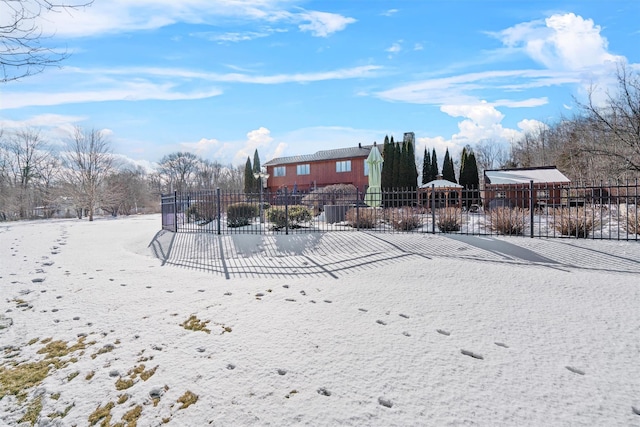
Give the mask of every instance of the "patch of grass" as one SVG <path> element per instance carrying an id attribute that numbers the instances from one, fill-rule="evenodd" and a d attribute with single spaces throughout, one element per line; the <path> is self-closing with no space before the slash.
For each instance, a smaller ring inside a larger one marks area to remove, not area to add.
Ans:
<path id="1" fill-rule="evenodd" d="M 116 390 L 124 390 L 129 388 L 133 386 L 135 382 L 131 379 L 126 379 L 120 378 L 115 382 Z"/>
<path id="2" fill-rule="evenodd" d="M 105 420 L 100 424 L 108 426 L 111 420 L 111 415 L 110 411 L 116 406 L 113 402 L 108 402 L 103 408 L 99 405 L 93 413 L 89 415 L 88 419 L 89 425 L 93 426 L 100 421 Z"/>
<path id="3" fill-rule="evenodd" d="M 230 333 L 232 332 L 232 328 L 227 326 L 222 325 L 223 331 L 222 333 L 226 333 L 224 332 Z"/>
<path id="4" fill-rule="evenodd" d="M 39 338 L 34 338 L 30 340 L 27 344 L 28 346 L 29 344 L 29 346 L 34 344 L 38 342 L 39 340 Z"/>
<path id="5" fill-rule="evenodd" d="M 85 337 L 80 337 L 77 342 L 77 343 L 69 347 L 67 342 L 60 340 L 52 341 L 50 338 L 45 344 L 45 340 L 42 341 L 43 344 L 47 345 L 36 352 L 39 354 L 46 354 L 45 358 L 57 358 L 62 357 L 74 352 L 85 349 L 87 345 L 91 345 L 93 343 L 85 344 Z"/>
<path id="6" fill-rule="evenodd" d="M 74 371 L 76 372 L 71 373 L 67 376 L 67 380 L 70 381 L 72 380 L 79 375 L 80 372 L 78 371 Z"/>
<path id="7" fill-rule="evenodd" d="M 147 381 L 150 377 L 154 375 L 158 367 L 159 366 L 157 366 L 152 369 L 147 370 L 140 373 L 140 377 L 143 381 Z"/>
<path id="8" fill-rule="evenodd" d="M 39 384 L 48 376 L 50 368 L 51 361 L 44 361 L 27 363 L 20 365 L 16 365 L 11 368 L 0 367 L 0 394 L 0 400 L 7 395 L 16 395 L 20 401 L 26 399 L 26 390 Z"/>
<path id="9" fill-rule="evenodd" d="M 91 355 L 91 358 L 94 359 L 99 355 L 104 354 L 110 352 L 114 350 L 115 346 L 111 344 L 107 344 L 104 346 L 95 353 Z"/>
<path id="10" fill-rule="evenodd" d="M 185 329 L 193 331 L 202 331 L 210 334 L 211 331 L 205 326 L 211 321 L 202 321 L 198 319 L 195 315 L 191 315 L 186 321 L 180 325 Z"/>
<path id="11" fill-rule="evenodd" d="M 118 404 L 120 405 L 124 403 L 129 399 L 129 395 L 127 394 L 123 394 L 119 396 L 117 403 Z"/>
<path id="12" fill-rule="evenodd" d="M 48 417 L 49 418 L 53 419 L 58 418 L 65 418 L 73 407 L 74 407 L 74 404 L 71 404 L 67 406 L 63 412 L 57 412 L 49 414 Z"/>
<path id="13" fill-rule="evenodd" d="M 17 422 L 22 423 L 30 423 L 31 426 L 34 426 L 40 417 L 40 414 L 42 410 L 42 396 L 38 396 L 38 397 L 31 401 L 28 406 L 26 412 L 22 418 Z"/>
<path id="14" fill-rule="evenodd" d="M 168 424 L 170 422 L 171 418 L 169 417 L 165 418 L 163 418 L 162 421 L 163 424 Z"/>
<path id="15" fill-rule="evenodd" d="M 181 409 L 185 409 L 191 405 L 196 403 L 199 397 L 190 391 L 186 391 L 177 401 L 177 402 L 183 404 L 178 408 Z"/>
<path id="16" fill-rule="evenodd" d="M 56 401 L 59 400 L 59 399 L 61 395 L 60 393 L 55 393 L 51 395 L 51 399 Z"/>
<path id="17" fill-rule="evenodd" d="M 126 427 L 136 427 L 137 423 L 138 420 L 142 412 L 142 406 L 138 405 L 133 408 L 125 413 L 122 418 L 122 420 L 126 422 Z"/>
<path id="18" fill-rule="evenodd" d="M 95 371 L 92 371 L 88 373 L 85 378 L 87 381 L 91 380 L 95 375 Z"/>

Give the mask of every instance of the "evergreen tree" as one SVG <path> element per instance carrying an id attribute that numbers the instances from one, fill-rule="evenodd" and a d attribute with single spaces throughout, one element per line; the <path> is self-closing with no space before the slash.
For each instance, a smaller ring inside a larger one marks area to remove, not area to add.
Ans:
<path id="1" fill-rule="evenodd" d="M 422 181 L 421 179 L 422 184 L 426 184 L 430 181 L 431 165 L 431 160 L 430 153 L 428 153 L 427 149 L 425 146 L 424 153 L 422 172 Z"/>
<path id="2" fill-rule="evenodd" d="M 443 167 L 442 171 L 443 179 L 453 182 L 457 182 L 455 176 L 454 165 L 449 153 L 449 152 L 447 147 L 443 163 Z"/>
<path id="3" fill-rule="evenodd" d="M 261 165 L 257 149 L 256 149 L 254 153 L 253 168 L 253 173 L 260 173 L 261 171 Z M 262 178 L 259 178 L 255 179 L 254 177 L 254 184 L 255 192 L 260 192 L 260 188 L 262 187 Z"/>
<path id="4" fill-rule="evenodd" d="M 431 173 L 430 180 L 436 180 L 439 174 L 438 164 L 437 159 L 435 148 L 432 150 L 431 163 Z"/>
<path id="5" fill-rule="evenodd" d="M 400 184 L 400 173 L 402 161 L 402 152 L 400 144 L 396 144 L 393 140 L 393 137 L 391 137 L 391 143 L 394 148 L 393 176 L 392 181 L 392 188 L 399 188 Z"/>
<path id="6" fill-rule="evenodd" d="M 255 178 L 253 174 L 253 170 L 250 158 L 248 155 L 247 159 L 244 172 L 244 190 L 245 194 L 249 194 L 255 192 L 256 185 Z"/>
<path id="7" fill-rule="evenodd" d="M 392 188 L 393 165 L 394 161 L 394 149 L 389 140 L 388 134 L 384 140 L 382 157 L 384 161 L 382 166 L 381 177 L 381 189 L 387 189 Z"/>
<path id="8" fill-rule="evenodd" d="M 465 146 L 462 151 L 461 156 L 460 164 L 459 179 L 459 184 L 463 186 L 465 188 L 467 188 L 468 180 L 466 167 L 465 167 L 468 154 L 467 150 L 468 146 Z"/>
<path id="9" fill-rule="evenodd" d="M 417 187 L 417 180 L 418 174 L 416 165 L 415 152 L 413 142 L 409 140 L 405 144 L 405 151 L 402 174 L 403 174 L 403 186 L 414 191 Z"/>

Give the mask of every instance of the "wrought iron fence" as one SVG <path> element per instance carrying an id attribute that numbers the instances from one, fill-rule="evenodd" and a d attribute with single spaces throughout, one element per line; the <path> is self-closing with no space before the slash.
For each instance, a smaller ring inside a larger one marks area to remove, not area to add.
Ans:
<path id="1" fill-rule="evenodd" d="M 391 233 L 453 233 L 473 235 L 504 235 L 545 238 L 556 237 L 625 240 L 640 240 L 640 190 L 637 179 L 633 182 L 609 184 L 562 184 L 534 183 L 503 185 L 488 185 L 481 189 L 428 186 L 414 190 L 404 189 L 384 190 L 365 199 L 365 194 L 359 191 L 334 193 L 318 191 L 309 193 L 289 192 L 287 188 L 277 192 L 246 193 L 215 190 L 175 193 L 162 196 L 162 228 L 176 232 L 205 232 L 221 234 L 256 234 L 279 233 L 285 234 L 336 231 L 365 231 Z M 366 204 L 365 200 L 379 201 L 380 205 L 372 207 Z"/>

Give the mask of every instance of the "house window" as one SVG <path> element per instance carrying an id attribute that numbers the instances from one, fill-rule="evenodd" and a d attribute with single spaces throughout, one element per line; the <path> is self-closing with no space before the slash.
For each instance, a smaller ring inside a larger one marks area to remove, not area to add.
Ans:
<path id="1" fill-rule="evenodd" d="M 281 166 L 279 167 L 274 167 L 274 177 L 279 177 L 286 176 L 286 168 L 285 166 Z"/>
<path id="2" fill-rule="evenodd" d="M 506 192 L 504 191 L 497 191 L 495 197 L 501 199 L 505 199 L 506 197 Z"/>
<path id="3" fill-rule="evenodd" d="M 345 161 L 337 161 L 336 164 L 336 171 L 337 173 L 346 172 L 350 172 L 351 170 L 351 160 L 347 160 Z"/>
<path id="4" fill-rule="evenodd" d="M 365 158 L 364 163 L 364 176 L 368 176 L 369 174 L 369 163 L 368 163 Z"/>
<path id="5" fill-rule="evenodd" d="M 310 173 L 310 165 L 308 164 L 300 164 L 302 165 L 297 165 L 297 175 L 309 175 Z"/>
<path id="6" fill-rule="evenodd" d="M 548 199 L 549 197 L 549 190 L 537 190 L 536 194 L 536 198 L 539 199 Z"/>

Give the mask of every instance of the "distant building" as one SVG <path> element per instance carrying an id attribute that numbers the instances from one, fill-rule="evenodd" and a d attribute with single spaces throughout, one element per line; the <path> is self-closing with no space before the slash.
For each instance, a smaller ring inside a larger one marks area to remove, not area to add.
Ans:
<path id="1" fill-rule="evenodd" d="M 529 208 L 532 197 L 534 207 L 561 206 L 567 199 L 567 188 L 571 181 L 554 166 L 545 166 L 541 167 L 490 170 L 484 170 L 484 202 L 486 207 L 508 206 L 513 207 Z M 533 182 L 533 194 L 530 193 L 531 182 Z"/>
<path id="2" fill-rule="evenodd" d="M 283 191 L 285 187 L 290 191 L 304 192 L 334 184 L 351 184 L 364 193 L 368 184 L 368 166 L 365 161 L 369 155 L 371 149 L 375 147 L 382 153 L 383 145 L 366 145 L 359 144 L 355 147 L 319 151 L 313 154 L 276 158 L 269 161 L 264 164 L 269 175 L 265 188 L 271 192 Z"/>

